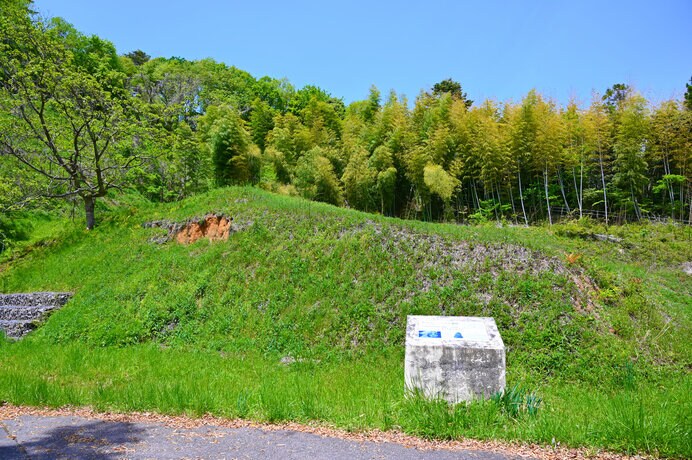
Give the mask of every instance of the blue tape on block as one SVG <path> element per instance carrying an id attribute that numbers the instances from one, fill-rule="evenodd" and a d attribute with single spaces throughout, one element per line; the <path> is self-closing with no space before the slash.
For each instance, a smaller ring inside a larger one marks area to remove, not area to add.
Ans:
<path id="1" fill-rule="evenodd" d="M 420 337 L 429 338 L 441 338 L 441 331 L 429 331 L 419 330 L 418 332 L 418 336 Z"/>

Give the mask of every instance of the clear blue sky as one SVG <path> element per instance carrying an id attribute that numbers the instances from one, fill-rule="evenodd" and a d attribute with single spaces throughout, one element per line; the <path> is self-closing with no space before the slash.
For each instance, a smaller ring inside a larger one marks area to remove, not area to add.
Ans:
<path id="1" fill-rule="evenodd" d="M 681 96 L 692 73 L 692 0 L 611 1 L 607 0 L 499 1 L 320 1 L 125 0 L 113 1 L 76 0 L 35 0 L 35 7 L 46 15 L 63 17 L 84 33 L 98 35 L 113 42 L 121 54 L 139 48 L 154 57 L 180 56 L 188 59 L 211 58 L 250 72 L 255 76 L 287 77 L 297 88 L 307 84 L 317 85 L 348 102 L 366 98 L 372 83 L 385 94 L 392 88 L 412 99 L 422 90 L 445 78 L 457 79 L 472 99 L 520 100 L 532 87 L 564 104 L 572 95 L 587 103 L 593 89 L 601 92 L 616 82 L 629 83 L 653 101 Z"/>

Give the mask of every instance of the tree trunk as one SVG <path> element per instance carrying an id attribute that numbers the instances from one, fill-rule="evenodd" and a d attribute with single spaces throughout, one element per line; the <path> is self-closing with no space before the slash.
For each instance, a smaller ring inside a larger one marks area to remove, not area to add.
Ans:
<path id="1" fill-rule="evenodd" d="M 689 204 L 688 223 L 692 225 L 692 182 L 688 181 L 687 190 L 687 199 L 689 200 Z M 680 197 L 681 203 L 680 216 L 680 220 L 683 221 L 684 219 L 685 190 L 682 182 L 681 181 L 680 188 Z"/>
<path id="2" fill-rule="evenodd" d="M 568 214 L 571 212 L 568 201 L 566 197 L 566 194 L 564 185 L 560 169 L 558 167 L 557 173 L 559 184 L 567 212 Z"/>
<path id="3" fill-rule="evenodd" d="M 501 192 L 499 184 L 496 184 L 496 188 L 498 200 L 500 216 L 501 215 L 504 219 L 504 215 L 502 209 Z"/>
<path id="4" fill-rule="evenodd" d="M 515 224 L 517 224 L 517 216 L 515 204 L 513 196 L 512 186 L 510 181 L 509 186 L 509 191 L 510 199 L 512 207 L 512 212 L 514 219 Z"/>
<path id="5" fill-rule="evenodd" d="M 687 194 L 689 201 L 688 224 L 692 224 L 692 193 L 690 193 L 690 186 L 688 186 L 688 192 Z M 682 184 L 681 186 L 681 198 L 682 202 L 681 211 L 680 216 L 681 214 L 681 221 L 683 216 L 684 199 L 682 195 L 683 191 L 682 188 Z"/>
<path id="6" fill-rule="evenodd" d="M 674 215 L 675 211 L 674 207 L 675 201 L 673 184 L 667 181 L 665 181 L 671 205 L 671 217 L 674 221 L 675 217 Z M 669 162 L 667 154 L 664 151 L 663 161 L 664 171 L 664 175 L 670 175 L 671 171 Z"/>
<path id="7" fill-rule="evenodd" d="M 580 159 L 580 173 L 579 196 L 579 206 L 580 220 L 583 216 L 583 171 L 584 173 L 583 159 Z"/>
<path id="8" fill-rule="evenodd" d="M 521 174 L 519 171 L 518 176 L 518 183 L 519 187 L 520 199 L 525 224 L 528 228 L 528 222 L 525 207 L 523 195 L 521 178 Z"/>
<path id="9" fill-rule="evenodd" d="M 638 221 L 641 221 L 641 215 L 634 193 L 633 186 L 634 185 L 630 184 L 631 194 L 631 196 L 633 203 L 635 213 L 635 217 L 636 215 Z"/>
<path id="10" fill-rule="evenodd" d="M 95 201 L 93 196 L 83 196 L 84 201 L 86 218 L 86 230 L 92 230 L 95 225 L 94 213 L 95 205 Z"/>
<path id="11" fill-rule="evenodd" d="M 605 219 L 606 227 L 608 224 L 608 213 L 607 196 L 605 178 L 604 174 L 603 157 L 601 152 L 599 150 L 599 160 L 601 176 L 604 198 Z"/>
<path id="12" fill-rule="evenodd" d="M 493 203 L 493 207 L 496 218 L 497 223 L 498 222 L 500 221 L 498 211 L 498 204 L 495 203 L 495 192 L 492 182 L 490 185 L 490 190 L 491 198 Z"/>
<path id="13" fill-rule="evenodd" d="M 576 193 L 577 205 L 578 205 L 580 220 L 583 216 L 582 205 L 582 194 L 583 172 L 580 178 L 580 183 L 581 184 L 577 185 L 575 168 L 573 168 L 572 171 L 574 185 Z"/>
<path id="14" fill-rule="evenodd" d="M 473 188 L 473 192 L 475 197 L 477 207 L 480 211 L 481 207 L 481 206 L 477 191 L 475 180 L 472 181 Z"/>
<path id="15" fill-rule="evenodd" d="M 548 218 L 549 218 L 549 223 L 552 227 L 552 219 L 550 206 L 548 190 L 548 175 L 547 164 L 546 167 L 544 171 L 544 188 L 546 201 Z"/>

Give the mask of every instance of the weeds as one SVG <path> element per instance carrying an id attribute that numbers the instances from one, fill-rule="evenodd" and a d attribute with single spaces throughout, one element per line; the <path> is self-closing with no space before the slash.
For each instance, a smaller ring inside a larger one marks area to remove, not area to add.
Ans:
<path id="1" fill-rule="evenodd" d="M 497 405 L 499 410 L 504 414 L 513 419 L 517 419 L 521 416 L 525 414 L 529 416 L 536 416 L 538 412 L 542 399 L 534 393 L 522 388 L 518 383 L 513 386 L 501 392 L 496 393 L 491 396 L 490 400 Z"/>

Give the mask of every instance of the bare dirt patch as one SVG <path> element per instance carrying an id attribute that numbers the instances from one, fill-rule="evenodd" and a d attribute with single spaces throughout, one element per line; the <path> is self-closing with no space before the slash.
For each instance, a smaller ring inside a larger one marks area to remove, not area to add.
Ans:
<path id="1" fill-rule="evenodd" d="M 195 218 L 181 223 L 164 220 L 149 222 L 142 225 L 146 228 L 162 228 L 167 230 L 167 235 L 151 238 L 152 242 L 161 244 L 171 241 L 175 241 L 180 244 L 191 244 L 199 240 L 204 238 L 210 241 L 227 240 L 230 234 L 234 229 L 232 223 L 232 218 L 223 214 L 208 214 L 202 218 Z"/>

